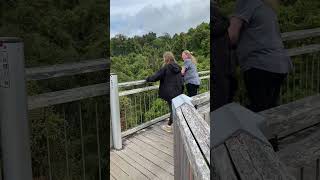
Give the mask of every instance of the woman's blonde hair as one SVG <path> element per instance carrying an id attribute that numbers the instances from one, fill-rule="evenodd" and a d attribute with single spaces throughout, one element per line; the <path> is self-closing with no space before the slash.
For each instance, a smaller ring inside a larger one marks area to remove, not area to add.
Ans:
<path id="1" fill-rule="evenodd" d="M 187 50 L 185 50 L 182 52 L 188 56 L 188 58 L 190 58 L 193 63 L 196 64 L 197 64 L 197 60 L 196 59 L 193 55 L 193 53 Z"/>
<path id="2" fill-rule="evenodd" d="M 176 62 L 175 58 L 173 54 L 173 53 L 168 51 L 169 52 L 165 52 L 163 55 L 163 59 L 164 57 L 165 64 L 169 64 L 173 62 Z"/>

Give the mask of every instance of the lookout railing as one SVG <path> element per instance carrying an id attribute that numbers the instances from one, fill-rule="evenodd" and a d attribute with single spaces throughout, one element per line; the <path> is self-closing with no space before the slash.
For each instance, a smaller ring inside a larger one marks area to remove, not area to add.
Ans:
<path id="1" fill-rule="evenodd" d="M 109 118 L 110 114 L 109 107 L 109 76 L 110 60 L 102 58 L 101 59 L 91 60 L 74 63 L 61 64 L 49 66 L 30 68 L 25 68 L 25 77 L 29 93 L 27 106 L 30 131 L 30 140 L 32 163 L 33 179 L 37 180 L 46 179 L 106 179 L 105 169 L 110 165 L 107 161 L 108 137 L 109 136 L 105 130 L 109 128 Z M 86 85 L 97 80 L 100 76 L 100 84 Z M 41 86 L 47 88 L 42 90 Z"/>
<path id="2" fill-rule="evenodd" d="M 129 135 L 150 125 L 158 122 L 164 119 L 169 117 L 169 110 L 166 102 L 158 98 L 158 91 L 159 85 L 152 83 L 148 83 L 144 80 L 138 80 L 140 81 L 135 81 L 119 83 L 116 86 L 119 95 L 119 105 L 113 104 L 109 104 L 114 107 L 119 107 L 121 127 L 121 136 L 124 137 Z M 210 84 L 209 82 L 210 76 L 208 75 L 211 71 L 201 71 L 199 73 L 201 81 L 200 93 L 208 92 Z M 111 81 L 118 76 L 112 75 Z M 112 88 L 111 87 L 111 95 L 115 89 Z"/>
<path id="3" fill-rule="evenodd" d="M 287 79 L 285 83 L 281 89 L 280 100 L 280 104 L 284 104 L 312 95 L 319 93 L 320 83 L 320 28 L 314 28 L 316 29 L 311 29 L 282 33 L 282 38 L 288 53 L 292 60 L 294 69 L 288 75 Z M 237 101 L 244 103 L 248 102 L 247 98 L 244 85 L 242 78 L 239 78 L 239 89 L 237 97 Z"/>
<path id="4" fill-rule="evenodd" d="M 65 177 L 83 179 L 87 179 L 92 173 L 97 175 L 97 179 L 101 179 L 103 169 L 107 169 L 109 163 L 104 161 L 106 154 L 105 150 L 109 148 L 105 143 L 108 136 L 104 130 L 110 128 L 109 115 L 109 90 L 108 75 L 94 75 L 93 77 L 101 77 L 106 79 L 103 83 L 89 85 L 72 82 L 78 78 L 86 78 L 83 74 L 106 71 L 110 66 L 110 61 L 106 59 L 99 59 L 75 63 L 33 68 L 26 68 L 26 79 L 29 88 L 38 91 L 38 86 L 33 82 L 37 81 L 49 85 L 51 81 L 58 83 L 63 81 L 62 85 L 67 86 L 74 83 L 74 87 L 65 88 L 61 87 L 54 87 L 52 92 L 42 92 L 35 94 L 29 94 L 28 101 L 28 116 L 31 132 L 31 148 L 33 171 L 33 176 L 37 179 L 45 178 L 50 179 L 61 179 Z M 320 83 L 320 46 L 319 42 L 320 28 L 283 33 L 282 37 L 288 47 L 288 53 L 292 57 L 295 69 L 289 75 L 281 94 L 281 103 L 290 102 L 311 95 L 319 93 Z M 120 99 L 119 116 L 119 123 L 124 130 L 120 137 L 125 136 L 142 128 L 144 123 L 150 122 L 154 123 L 164 119 L 168 111 L 165 104 L 156 98 L 158 85 L 150 85 L 142 81 L 131 82 L 118 84 L 120 90 L 119 94 Z M 210 88 L 209 78 L 208 71 L 203 74 L 202 92 L 207 92 Z M 246 102 L 242 81 L 240 83 L 240 91 L 238 98 L 240 102 Z M 299 47 L 290 47 L 296 43 Z M 91 162 L 98 162 L 94 167 Z M 68 77 L 69 81 L 64 78 Z"/>
<path id="5" fill-rule="evenodd" d="M 210 180 L 210 134 L 209 119 L 206 121 L 201 115 L 198 110 L 193 107 L 196 103 L 184 95 L 180 95 L 172 100 L 173 106 L 174 128 L 174 169 L 175 167 L 174 175 L 175 179 L 183 179 L 187 180 L 191 179 L 200 180 Z"/>
<path id="6" fill-rule="evenodd" d="M 175 154 L 175 176 L 185 179 L 208 179 L 208 167 L 211 163 L 211 179 L 259 179 L 263 178 L 280 179 L 319 179 L 319 153 L 317 153 L 319 138 L 319 130 L 314 130 L 319 123 L 317 119 L 319 113 L 316 113 L 318 97 L 305 97 L 319 93 L 320 68 L 320 45 L 317 37 L 320 37 L 320 28 L 314 29 L 283 33 L 282 36 L 287 48 L 287 52 L 291 56 L 295 69 L 288 75 L 288 79 L 281 90 L 281 106 L 259 113 L 267 119 L 265 126 L 270 129 L 270 132 L 264 135 L 257 133 L 258 127 L 254 128 L 243 125 L 248 119 L 248 112 L 237 107 L 233 111 L 231 105 L 223 110 L 219 109 L 219 114 L 214 114 L 218 117 L 213 118 L 212 140 L 221 142 L 214 142 L 216 146 L 211 148 L 211 161 L 208 157 L 208 132 L 204 130 L 199 131 L 203 126 L 203 121 L 196 112 L 190 114 L 193 108 L 186 103 L 178 108 L 175 126 Z M 240 77 L 240 90 L 236 99 L 242 103 L 247 102 L 243 83 Z M 280 147 L 280 151 L 276 154 L 267 140 L 267 138 L 276 141 Z M 317 131 L 307 138 L 301 140 L 305 130 L 310 131 Z M 304 41 L 295 43 L 302 44 L 302 47 L 291 47 L 291 41 Z M 233 123 L 231 122 L 241 121 L 240 111 L 246 114 L 243 122 Z M 227 134 L 224 128 L 227 128 L 229 132 L 229 136 L 224 137 L 223 133 Z M 235 134 L 231 134 L 230 129 L 241 133 Z M 222 136 L 217 135 L 219 129 L 222 129 Z M 316 42 L 315 44 L 304 45 L 311 42 Z M 241 130 L 242 126 L 249 129 L 245 129 Z M 255 115 L 251 116 L 257 121 Z M 224 122 L 229 118 L 230 122 Z M 303 146 L 310 150 L 304 150 Z M 288 134 L 283 136 L 284 131 Z M 239 127 L 234 126 L 239 123 Z M 307 98 L 302 100 L 296 101 L 303 98 Z M 308 100 L 312 102 L 307 103 Z"/>

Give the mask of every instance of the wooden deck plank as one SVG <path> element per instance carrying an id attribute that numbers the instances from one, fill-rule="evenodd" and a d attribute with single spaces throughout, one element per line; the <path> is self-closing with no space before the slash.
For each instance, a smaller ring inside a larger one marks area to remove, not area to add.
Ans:
<path id="1" fill-rule="evenodd" d="M 159 128 L 154 128 L 149 132 L 160 137 L 171 142 L 173 142 L 173 133 L 170 133 L 166 132 L 163 130 Z M 163 132 L 160 132 L 161 131 Z"/>
<path id="2" fill-rule="evenodd" d="M 320 158 L 320 130 L 318 129 L 317 131 L 305 137 L 299 141 L 291 144 L 287 144 L 287 146 L 282 149 L 280 149 L 277 153 L 280 159 L 288 166 L 290 166 L 296 168 L 307 166 L 318 158 Z"/>
<path id="3" fill-rule="evenodd" d="M 173 179 L 173 176 L 168 173 L 157 165 L 152 162 L 151 161 L 147 159 L 143 156 L 132 150 L 131 148 L 127 147 L 125 152 L 124 150 L 124 154 L 125 153 L 129 156 L 133 158 L 134 160 L 147 169 L 161 179 L 165 180 L 166 179 Z"/>
<path id="4" fill-rule="evenodd" d="M 167 162 L 147 151 L 139 146 L 137 146 L 133 144 L 128 144 L 128 146 L 127 147 L 139 154 L 141 155 L 152 162 L 157 165 L 164 170 L 169 173 L 173 176 L 174 174 L 174 168 L 172 164 L 170 164 Z"/>
<path id="5" fill-rule="evenodd" d="M 320 95 L 317 95 L 308 97 L 286 104 L 258 113 L 267 118 L 267 124 L 270 131 L 271 131 L 269 135 L 274 136 L 272 135 L 277 135 L 279 138 L 287 136 L 300 130 L 320 123 L 319 118 L 320 120 L 320 115 L 319 111 L 320 107 Z"/>
<path id="6" fill-rule="evenodd" d="M 147 150 L 160 158 L 161 158 L 171 164 L 174 165 L 173 161 L 173 157 L 165 153 L 164 153 L 161 151 L 140 140 L 135 138 L 131 138 L 130 141 L 138 146 L 145 148 Z"/>
<path id="7" fill-rule="evenodd" d="M 109 153 L 112 155 L 111 160 L 112 161 L 125 172 L 126 172 L 126 174 L 130 175 L 130 178 L 135 179 L 147 180 L 148 178 L 134 167 L 119 156 L 115 153 L 113 152 Z"/>
<path id="8" fill-rule="evenodd" d="M 159 127 L 167 122 L 160 122 L 138 132 L 131 136 L 124 138 L 123 143 L 124 145 L 122 150 L 118 151 L 111 151 L 111 156 L 112 162 L 111 166 L 116 166 L 112 168 L 119 171 L 119 169 L 129 176 L 129 179 L 143 179 L 138 177 L 138 175 L 143 175 L 149 179 L 163 179 L 165 180 L 170 179 L 174 180 L 174 168 L 173 145 L 173 133 L 168 133 L 164 131 Z M 112 175 L 115 179 L 124 178 L 122 177 L 116 177 L 114 174 L 118 171 L 114 171 Z"/>
<path id="9" fill-rule="evenodd" d="M 128 156 L 124 153 L 122 152 L 124 151 L 115 151 L 115 153 L 123 159 L 127 161 L 127 162 L 138 170 L 143 174 L 150 179 L 160 179 L 157 176 L 147 169 L 141 165 L 132 158 Z"/>
<path id="10" fill-rule="evenodd" d="M 115 179 L 120 180 L 125 180 L 130 179 L 128 174 L 127 174 L 119 167 L 112 161 L 110 161 L 110 175 L 112 175 Z"/>
<path id="11" fill-rule="evenodd" d="M 153 133 L 150 131 L 145 133 L 144 132 L 144 136 L 152 140 L 157 143 L 164 145 L 166 147 L 173 149 L 173 139 L 171 140 L 166 139 Z"/>
<path id="12" fill-rule="evenodd" d="M 156 148 L 169 155 L 173 156 L 173 148 L 168 148 L 156 143 L 149 139 L 142 136 L 138 136 L 135 138 L 137 138 L 142 141 Z"/>
<path id="13" fill-rule="evenodd" d="M 163 121 L 163 122 L 157 124 L 151 127 L 150 130 L 152 132 L 154 132 L 158 134 L 170 137 L 174 138 L 173 137 L 173 133 L 170 133 L 165 131 L 160 127 L 167 124 L 168 123 L 167 121 Z"/>
<path id="14" fill-rule="evenodd" d="M 152 128 L 153 132 L 160 134 L 164 136 L 166 136 L 173 139 L 173 133 L 171 133 L 165 132 L 162 128 L 161 130 L 161 126 L 159 125 L 157 126 L 153 126 Z M 161 124 L 162 125 L 165 123 Z"/>
<path id="15" fill-rule="evenodd" d="M 150 138 L 154 138 L 158 141 L 159 140 L 161 140 L 161 142 L 166 143 L 173 143 L 173 137 L 169 137 L 168 135 L 162 134 L 155 132 L 155 130 L 151 130 L 149 131 L 143 132 L 144 136 L 149 137 L 150 134 Z M 168 133 L 166 132 L 164 133 L 170 134 L 172 133 Z"/>

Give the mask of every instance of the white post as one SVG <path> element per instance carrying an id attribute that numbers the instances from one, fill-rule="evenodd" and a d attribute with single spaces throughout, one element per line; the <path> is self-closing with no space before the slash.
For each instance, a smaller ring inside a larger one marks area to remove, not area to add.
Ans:
<path id="1" fill-rule="evenodd" d="M 17 38 L 8 38 L 0 37 L 0 119 L 1 143 L 3 163 L 3 176 L 4 180 L 32 180 L 31 156 L 30 149 L 29 124 L 27 117 L 27 99 L 25 78 L 24 55 L 24 46 L 22 41 Z"/>
<path id="2" fill-rule="evenodd" d="M 113 142 L 114 148 L 118 150 L 122 149 L 122 142 L 121 131 L 120 112 L 119 96 L 118 87 L 118 79 L 116 74 L 111 74 L 110 79 L 110 104 L 111 112 L 112 128 L 112 132 Z"/>

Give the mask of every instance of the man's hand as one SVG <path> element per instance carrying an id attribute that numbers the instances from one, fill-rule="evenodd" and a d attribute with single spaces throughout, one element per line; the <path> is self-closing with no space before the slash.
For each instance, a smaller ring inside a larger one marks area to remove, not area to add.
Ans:
<path id="1" fill-rule="evenodd" d="M 232 46 L 236 46 L 238 42 L 240 34 L 241 29 L 243 24 L 243 20 L 237 17 L 232 17 L 230 20 L 230 25 L 228 29 L 228 32 L 230 40 Z"/>
<path id="2" fill-rule="evenodd" d="M 185 70 L 186 71 L 185 67 L 183 65 L 181 72 L 182 76 L 186 75 L 185 74 Z"/>

